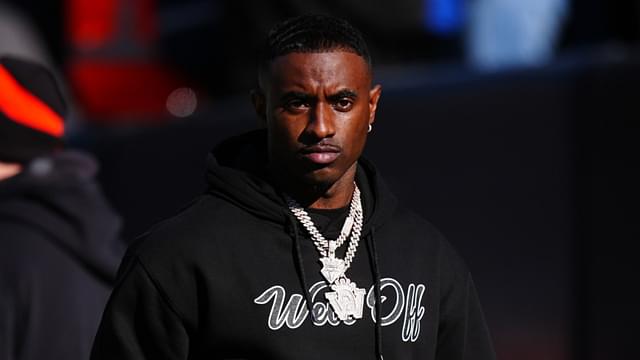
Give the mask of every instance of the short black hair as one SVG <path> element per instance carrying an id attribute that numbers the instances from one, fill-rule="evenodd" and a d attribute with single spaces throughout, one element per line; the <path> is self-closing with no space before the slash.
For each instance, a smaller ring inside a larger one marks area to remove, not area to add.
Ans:
<path id="1" fill-rule="evenodd" d="M 268 33 L 266 41 L 259 55 L 259 73 L 267 69 L 271 61 L 277 57 L 292 53 L 308 53 L 327 52 L 338 50 L 353 52 L 363 58 L 371 69 L 371 57 L 366 43 L 360 31 L 344 19 L 326 15 L 316 14 L 310 14 L 290 18 L 275 25 Z"/>

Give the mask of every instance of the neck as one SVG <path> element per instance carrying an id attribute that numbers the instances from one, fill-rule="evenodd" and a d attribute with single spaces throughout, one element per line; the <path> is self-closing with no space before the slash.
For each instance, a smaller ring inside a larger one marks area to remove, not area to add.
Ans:
<path id="1" fill-rule="evenodd" d="M 294 198 L 304 207 L 318 209 L 335 209 L 345 207 L 349 205 L 355 187 L 354 184 L 357 163 L 354 163 L 343 175 L 342 177 L 332 184 L 322 184 L 312 185 L 288 178 L 286 179 L 281 176 L 275 175 L 283 172 L 271 171 L 272 175 L 276 182 L 286 193 Z"/>

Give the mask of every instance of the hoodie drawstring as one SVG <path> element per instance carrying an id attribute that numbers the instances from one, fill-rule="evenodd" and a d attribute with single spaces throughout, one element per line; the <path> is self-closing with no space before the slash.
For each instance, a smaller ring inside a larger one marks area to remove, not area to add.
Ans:
<path id="1" fill-rule="evenodd" d="M 370 249 L 370 261 L 372 268 L 374 279 L 375 309 L 375 336 L 376 358 L 379 360 L 383 360 L 382 347 L 382 342 L 381 305 L 382 301 L 381 290 L 381 281 L 377 253 L 374 236 L 375 236 L 375 229 L 373 226 L 367 237 Z"/>
<path id="2" fill-rule="evenodd" d="M 302 288 L 302 292 L 304 296 L 307 308 L 309 312 L 311 319 L 315 321 L 315 316 L 313 312 L 313 306 L 307 283 L 307 279 L 305 271 L 299 235 L 298 227 L 295 219 L 291 215 L 287 214 L 287 218 L 289 222 L 290 226 L 290 234 L 293 239 L 294 251 L 294 255 L 296 266 L 300 280 Z"/>
<path id="3" fill-rule="evenodd" d="M 381 282 L 377 252 L 375 244 L 375 228 L 372 227 L 367 237 L 367 241 L 370 249 L 369 255 L 374 279 L 375 309 L 375 351 L 377 360 L 383 360 L 382 349 L 382 344 L 381 305 L 382 301 L 381 290 Z M 291 215 L 287 214 L 290 235 L 293 239 L 295 262 L 307 308 L 312 320 L 315 320 L 311 298 L 309 291 L 302 253 L 298 228 L 296 221 Z"/>

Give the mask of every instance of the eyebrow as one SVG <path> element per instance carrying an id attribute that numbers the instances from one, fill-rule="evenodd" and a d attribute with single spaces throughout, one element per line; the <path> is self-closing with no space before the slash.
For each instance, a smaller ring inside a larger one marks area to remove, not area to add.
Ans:
<path id="1" fill-rule="evenodd" d="M 282 100 L 294 99 L 298 99 L 308 101 L 312 100 L 316 98 L 316 96 L 308 93 L 297 91 L 291 91 L 284 93 L 281 97 Z M 356 91 L 348 89 L 344 89 L 328 96 L 327 98 L 332 101 L 347 97 L 348 98 L 352 98 L 354 99 L 358 97 L 358 95 Z"/>
<path id="2" fill-rule="evenodd" d="M 334 94 L 328 96 L 328 100 L 334 101 L 343 98 L 349 98 L 356 99 L 358 96 L 357 92 L 353 90 L 347 89 L 343 89 L 345 90 L 341 90 Z"/>

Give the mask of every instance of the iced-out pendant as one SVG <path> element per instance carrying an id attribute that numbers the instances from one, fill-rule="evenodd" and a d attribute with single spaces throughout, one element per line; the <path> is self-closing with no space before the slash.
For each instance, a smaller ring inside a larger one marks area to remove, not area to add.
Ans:
<path id="1" fill-rule="evenodd" d="M 333 257 L 324 257 L 319 259 L 323 265 L 321 273 L 329 284 L 333 284 L 336 280 L 342 276 L 346 270 L 345 264 L 343 260 Z"/>
<path id="2" fill-rule="evenodd" d="M 362 318 L 364 299 L 367 290 L 361 288 L 357 288 L 355 283 L 344 277 L 339 279 L 331 286 L 332 292 L 325 293 L 325 295 L 337 316 L 341 321 L 345 321 L 351 318 L 356 319 Z"/>

